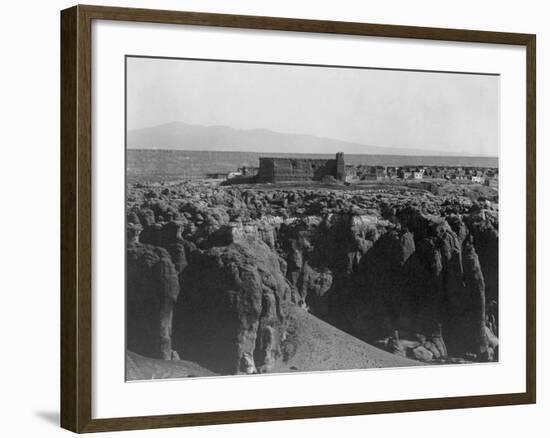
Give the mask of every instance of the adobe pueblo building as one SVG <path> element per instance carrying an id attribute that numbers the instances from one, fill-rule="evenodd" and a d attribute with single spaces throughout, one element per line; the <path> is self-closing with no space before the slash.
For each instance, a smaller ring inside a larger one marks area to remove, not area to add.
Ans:
<path id="1" fill-rule="evenodd" d="M 272 182 L 270 183 L 301 181 L 319 181 L 326 177 L 331 176 L 339 181 L 344 182 L 346 177 L 344 158 L 344 154 L 339 151 L 334 159 L 308 159 L 286 158 L 260 157 L 259 161 L 258 182 L 263 183 Z"/>

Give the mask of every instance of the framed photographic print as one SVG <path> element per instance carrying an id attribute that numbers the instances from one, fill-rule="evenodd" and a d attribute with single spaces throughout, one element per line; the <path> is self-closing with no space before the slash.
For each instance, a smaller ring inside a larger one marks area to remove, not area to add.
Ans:
<path id="1" fill-rule="evenodd" d="M 135 429 L 535 403 L 535 163 L 535 35 L 527 34 L 88 6 L 76 6 L 61 12 L 61 255 L 61 426 L 76 432 Z"/>

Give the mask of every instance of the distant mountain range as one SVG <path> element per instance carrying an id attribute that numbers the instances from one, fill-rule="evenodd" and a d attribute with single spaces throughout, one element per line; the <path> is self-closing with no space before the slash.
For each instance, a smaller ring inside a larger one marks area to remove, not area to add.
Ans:
<path id="1" fill-rule="evenodd" d="M 173 122 L 157 126 L 128 131 L 126 146 L 130 149 L 159 149 L 182 150 L 225 151 L 293 153 L 314 153 L 331 154 L 340 151 L 353 154 L 399 155 L 442 156 L 456 156 L 465 154 L 440 151 L 400 148 L 382 147 L 302 134 L 292 134 L 277 132 L 266 129 L 237 129 L 224 126 L 208 126 L 189 124 L 182 122 Z"/>

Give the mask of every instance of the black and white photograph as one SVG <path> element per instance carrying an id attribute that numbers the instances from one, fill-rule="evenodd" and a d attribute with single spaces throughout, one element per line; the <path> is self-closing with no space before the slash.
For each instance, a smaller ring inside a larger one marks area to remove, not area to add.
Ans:
<path id="1" fill-rule="evenodd" d="M 332 65 L 283 64 L 247 61 L 126 56 L 126 380 L 139 380 L 353 370 L 426 366 L 466 366 L 499 361 L 499 186 L 500 78 L 498 74 L 390 69 Z"/>
<path id="2" fill-rule="evenodd" d="M 436 0 L 378 2 L 267 0 L 117 0 L 85 2 L 31 0 L 3 3 L 3 85 L 2 252 L 2 408 L 0 436 L 51 438 L 97 433 L 100 438 L 247 438 L 326 438 L 363 435 L 385 438 L 478 438 L 513 438 L 549 428 L 550 380 L 539 376 L 550 362 L 547 348 L 550 277 L 550 227 L 549 177 L 550 105 L 550 28 L 544 2 L 467 1 L 450 5 Z"/>

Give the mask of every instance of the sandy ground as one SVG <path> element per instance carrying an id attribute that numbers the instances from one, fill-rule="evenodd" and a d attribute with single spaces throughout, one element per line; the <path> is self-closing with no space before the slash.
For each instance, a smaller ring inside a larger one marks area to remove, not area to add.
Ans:
<path id="1" fill-rule="evenodd" d="M 276 363 L 270 373 L 304 372 L 352 369 L 411 366 L 425 365 L 423 363 L 393 355 L 364 342 L 324 322 L 304 310 L 294 306 L 290 311 L 289 317 L 288 336 L 283 345 L 284 355 Z M 215 376 L 215 373 L 192 361 L 187 360 L 169 361 L 148 358 L 129 351 L 127 355 L 126 376 L 127 380 L 142 380 Z"/>
<path id="2" fill-rule="evenodd" d="M 158 359 L 153 359 L 139 355 L 127 350 L 126 359 L 126 380 L 140 380 L 161 379 L 206 376 L 216 375 L 209 370 L 193 362 L 184 360 L 176 361 L 169 361 Z"/>
<path id="3" fill-rule="evenodd" d="M 319 319 L 302 309 L 295 307 L 290 310 L 289 330 L 290 334 L 284 345 L 286 351 L 290 354 L 287 362 L 279 360 L 272 372 L 320 371 L 344 369 L 358 369 L 388 367 L 415 366 L 423 365 L 423 363 L 397 356 L 377 348 L 358 339 L 342 331 Z"/>

